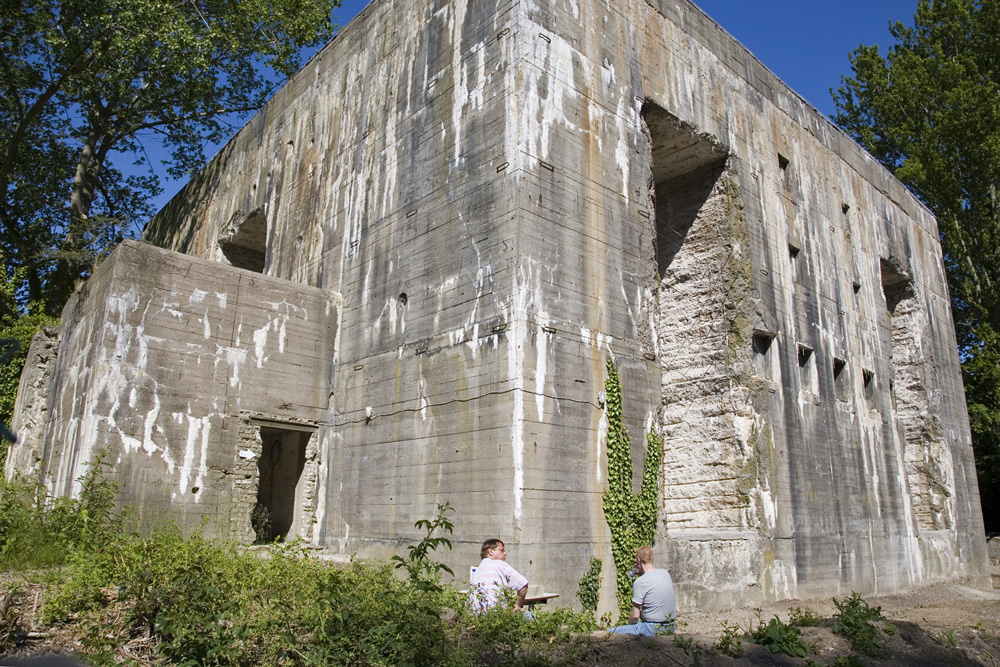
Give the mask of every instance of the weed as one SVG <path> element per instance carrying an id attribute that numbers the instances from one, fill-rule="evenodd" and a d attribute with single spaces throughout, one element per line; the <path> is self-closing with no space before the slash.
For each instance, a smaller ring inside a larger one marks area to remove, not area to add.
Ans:
<path id="1" fill-rule="evenodd" d="M 406 559 L 396 555 L 391 560 L 395 562 L 395 568 L 407 570 L 410 581 L 418 590 L 431 591 L 441 591 L 440 576 L 441 571 L 454 575 L 453 571 L 447 566 L 430 558 L 430 553 L 442 545 L 451 550 L 451 541 L 447 538 L 434 535 L 440 530 L 452 535 L 454 524 L 446 515 L 454 509 L 447 502 L 443 505 L 437 504 L 437 516 L 432 520 L 421 519 L 415 523 L 415 527 L 424 529 L 427 533 L 418 544 L 408 546 L 409 553 Z"/>
<path id="2" fill-rule="evenodd" d="M 822 624 L 822 619 L 817 616 L 808 608 L 804 609 L 796 607 L 790 610 L 789 625 L 800 627 L 816 627 Z"/>
<path id="3" fill-rule="evenodd" d="M 121 531 L 128 515 L 115 511 L 114 498 L 117 486 L 104 478 L 102 470 L 106 454 L 101 451 L 80 480 L 81 490 L 79 499 L 49 497 L 42 487 L 19 477 L 9 481 L 0 480 L 0 568 L 21 570 L 62 565 L 74 551 L 93 549 L 100 550 Z"/>
<path id="4" fill-rule="evenodd" d="M 838 656 L 832 664 L 832 667 L 864 667 L 864 666 L 859 656 L 855 654 L 852 654 L 848 656 Z"/>
<path id="5" fill-rule="evenodd" d="M 740 630 L 738 626 L 734 625 L 729 625 L 727 621 L 722 621 L 722 626 L 723 630 L 718 642 L 713 646 L 721 652 L 734 658 L 739 658 L 743 656 L 744 652 L 744 648 L 742 643 Z"/>
<path id="6" fill-rule="evenodd" d="M 675 635 L 673 641 L 674 646 L 682 649 L 685 653 L 692 661 L 692 667 L 700 667 L 701 664 L 700 659 L 701 652 L 691 637 L 683 637 L 679 635 Z"/>
<path id="7" fill-rule="evenodd" d="M 943 645 L 948 647 L 953 648 L 957 647 L 957 640 L 954 632 L 949 630 L 945 630 L 940 633 L 938 637 L 938 641 Z"/>
<path id="8" fill-rule="evenodd" d="M 887 658 L 891 656 L 891 652 L 885 644 L 879 639 L 879 629 L 874 622 L 885 620 L 881 613 L 881 607 L 871 607 L 859 594 L 852 592 L 851 596 L 842 600 L 832 599 L 838 610 L 834 624 L 833 631 L 849 639 L 854 650 L 877 658 Z"/>
<path id="9" fill-rule="evenodd" d="M 752 642 L 767 648 L 772 653 L 783 653 L 795 657 L 806 657 L 809 653 L 809 647 L 800 639 L 800 629 L 784 624 L 776 615 L 767 623 L 762 622 L 762 613 L 761 609 L 756 609 L 756 627 L 752 621 L 748 635 Z"/>

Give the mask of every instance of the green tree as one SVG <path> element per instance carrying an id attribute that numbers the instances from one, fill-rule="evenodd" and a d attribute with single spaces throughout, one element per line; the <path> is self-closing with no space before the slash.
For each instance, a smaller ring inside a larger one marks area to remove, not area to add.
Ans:
<path id="1" fill-rule="evenodd" d="M 1000 11 L 1000 0 L 920 0 L 911 28 L 898 21 L 889 27 L 896 42 L 883 57 L 876 46 L 861 46 L 850 55 L 853 77 L 842 77 L 841 89 L 832 92 L 837 111 L 834 121 L 889 169 L 937 215 L 965 384 L 984 514 L 988 530 L 1000 530 L 1000 332 L 1000 159 Z"/>
<path id="2" fill-rule="evenodd" d="M 87 276 L 93 263 L 122 236 L 139 227 L 151 214 L 149 198 L 160 190 L 151 164 L 148 175 L 125 177 L 114 161 L 127 156 L 140 164 L 147 161 L 142 142 L 154 137 L 172 156 L 166 172 L 177 177 L 203 164 L 202 144 L 221 141 L 231 128 L 230 122 L 259 107 L 278 84 L 297 70 L 300 49 L 323 43 L 333 32 L 330 13 L 340 0 L 9 0 L 0 7 L 0 174 L 0 229 L 8 277 L 20 273 L 24 285 L 17 295 L 22 312 L 30 302 L 56 316 L 78 280 Z"/>

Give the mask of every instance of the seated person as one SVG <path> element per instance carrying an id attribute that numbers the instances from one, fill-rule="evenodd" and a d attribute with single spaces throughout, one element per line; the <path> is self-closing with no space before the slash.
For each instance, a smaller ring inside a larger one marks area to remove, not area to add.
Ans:
<path id="1" fill-rule="evenodd" d="M 528 583 L 526 578 L 505 562 L 506 554 L 504 544 L 500 539 L 493 538 L 485 541 L 481 548 L 481 561 L 470 579 L 471 588 L 470 599 L 473 608 L 478 611 L 484 611 L 498 604 L 501 589 L 511 589 L 517 592 L 517 600 L 513 610 L 520 611 L 526 595 Z"/>
<path id="2" fill-rule="evenodd" d="M 666 569 L 658 569 L 653 566 L 653 552 L 649 546 L 642 546 L 637 550 L 636 569 L 643 573 L 633 583 L 632 608 L 628 625 L 615 627 L 609 631 L 613 633 L 643 635 L 649 636 L 666 633 L 673 633 L 676 614 L 676 599 L 671 577 Z"/>

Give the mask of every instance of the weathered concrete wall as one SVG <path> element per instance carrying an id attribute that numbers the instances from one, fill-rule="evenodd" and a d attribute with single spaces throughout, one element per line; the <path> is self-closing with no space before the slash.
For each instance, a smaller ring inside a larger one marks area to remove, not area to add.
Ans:
<path id="1" fill-rule="evenodd" d="M 256 476 L 240 471 L 260 455 L 237 437 L 242 423 L 253 422 L 314 430 L 326 411 L 337 321 L 337 302 L 326 292 L 129 241 L 121 244 L 63 310 L 59 352 L 47 389 L 48 420 L 44 431 L 29 429 L 23 432 L 25 451 L 39 452 L 36 461 L 14 456 L 11 464 L 23 470 L 40 464 L 42 480 L 55 495 L 71 494 L 98 449 L 106 449 L 119 485 L 119 500 L 133 503 L 140 517 L 150 523 L 174 520 L 184 529 L 196 528 L 208 516 L 210 533 L 250 535 L 249 512 L 256 499 Z M 242 496 L 233 489 L 249 477 L 253 484 Z"/>
<path id="2" fill-rule="evenodd" d="M 592 554 L 611 572 L 609 535 L 600 505 L 605 479 L 605 418 L 598 399 L 609 354 L 620 366 L 637 464 L 646 429 L 657 429 L 666 443 L 658 553 L 674 573 L 683 605 L 719 606 L 742 600 L 898 590 L 920 583 L 968 576 L 986 583 L 986 551 L 954 337 L 934 219 L 901 185 L 688 1 L 540 2 L 375 2 L 305 67 L 149 225 L 144 238 L 157 245 L 340 296 L 339 342 L 324 372 L 298 374 L 330 400 L 304 417 L 316 430 L 303 441 L 283 430 L 281 450 L 292 449 L 304 468 L 296 487 L 295 529 L 330 551 L 384 556 L 419 537 L 412 524 L 446 501 L 456 508 L 455 572 L 475 561 L 481 539 L 498 535 L 509 543 L 513 565 L 569 602 Z M 227 406 L 218 446 L 229 458 L 238 447 L 265 461 L 276 438 L 243 407 Z M 242 499 L 253 503 L 254 465 L 241 458 Z M 250 537 L 244 521 L 232 523 L 235 535 Z"/>

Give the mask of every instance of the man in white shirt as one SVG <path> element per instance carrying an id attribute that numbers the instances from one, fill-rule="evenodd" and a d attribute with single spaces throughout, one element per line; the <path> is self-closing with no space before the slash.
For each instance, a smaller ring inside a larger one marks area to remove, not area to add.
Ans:
<path id="1" fill-rule="evenodd" d="M 470 578 L 471 590 L 470 597 L 473 607 L 478 611 L 483 611 L 498 604 L 500 591 L 506 587 L 515 591 L 518 597 L 513 610 L 520 611 L 526 595 L 528 580 L 505 561 L 507 555 L 503 542 L 496 538 L 485 540 L 481 548 L 481 562 Z"/>
<path id="2" fill-rule="evenodd" d="M 632 608 L 628 625 L 615 627 L 609 631 L 613 633 L 643 635 L 649 636 L 674 632 L 676 615 L 676 600 L 672 580 L 668 571 L 664 569 L 658 569 L 653 566 L 653 552 L 649 546 L 642 546 L 637 551 L 636 567 L 642 574 L 635 581 L 633 585 Z"/>

